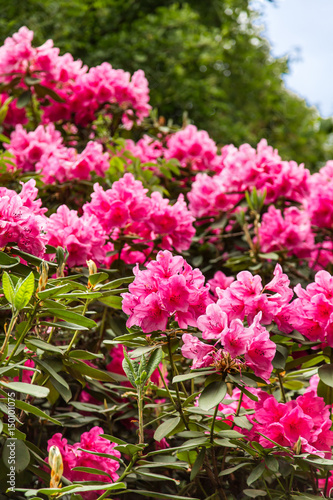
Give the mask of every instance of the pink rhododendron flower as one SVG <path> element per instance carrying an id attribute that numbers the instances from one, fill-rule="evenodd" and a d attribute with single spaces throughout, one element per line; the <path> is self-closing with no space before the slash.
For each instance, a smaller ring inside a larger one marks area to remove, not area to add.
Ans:
<path id="1" fill-rule="evenodd" d="M 167 147 L 165 150 L 164 155 L 166 159 L 174 158 L 178 159 L 182 167 L 187 167 L 191 170 L 195 171 L 202 170 L 214 170 L 219 171 L 220 167 L 220 161 L 217 155 L 217 148 L 215 142 L 211 139 L 206 131 L 198 131 L 194 125 L 187 125 L 184 129 L 179 131 L 174 134 L 170 135 L 167 141 Z"/>
<path id="2" fill-rule="evenodd" d="M 97 481 L 104 482 L 109 484 L 115 482 L 119 477 L 116 472 L 119 468 L 119 461 L 103 456 L 94 455 L 86 452 L 91 451 L 109 455 L 120 458 L 120 453 L 114 449 L 115 444 L 100 436 L 105 433 L 101 427 L 93 427 L 89 432 L 85 432 L 81 436 L 80 442 L 69 445 L 67 440 L 63 438 L 60 433 L 55 434 L 48 442 L 48 451 L 54 445 L 58 447 L 62 456 L 64 467 L 64 476 L 71 481 Z M 109 476 L 77 471 L 71 470 L 76 467 L 85 467 L 94 468 L 106 472 Z M 85 500 L 95 500 L 102 492 L 92 492 L 81 493 Z"/>
<path id="3" fill-rule="evenodd" d="M 104 231 L 94 215 L 85 214 L 81 217 L 78 217 L 77 212 L 73 210 L 69 210 L 66 205 L 61 205 L 55 213 L 51 215 L 47 223 L 48 239 L 49 244 L 56 247 L 60 246 L 67 249 L 69 253 L 67 263 L 69 267 L 85 265 L 87 260 L 92 259 L 96 262 L 102 262 L 105 256 L 105 250 L 103 246 L 105 242 L 106 236 Z"/>
<path id="4" fill-rule="evenodd" d="M 0 248 L 3 248 L 10 244 L 16 244 L 19 249 L 32 254 L 38 257 L 43 257 L 45 252 L 45 246 L 47 239 L 45 235 L 47 220 L 43 214 L 46 210 L 41 208 L 41 200 L 35 200 L 37 193 L 34 179 L 25 184 L 22 183 L 22 189 L 20 194 L 4 187 L 0 188 Z"/>
<path id="5" fill-rule="evenodd" d="M 206 307 L 211 301 L 208 291 L 208 287 L 204 287 L 204 278 L 200 270 L 193 270 L 182 257 L 174 257 L 168 250 L 158 252 L 156 260 L 149 262 L 143 271 L 136 269 L 134 273 L 136 278 L 129 286 L 129 293 L 122 294 L 123 300 L 122 306 L 125 313 L 130 314 L 127 323 L 128 328 L 134 325 L 140 326 L 145 333 L 157 330 L 164 330 L 170 318 L 174 315 L 181 328 L 185 328 L 189 324 L 196 326 L 197 320 L 201 313 L 201 309 Z"/>
<path id="6" fill-rule="evenodd" d="M 306 212 L 302 212 L 295 207 L 290 207 L 284 210 L 283 217 L 281 211 L 271 205 L 268 210 L 263 216 L 261 225 L 259 229 L 259 238 L 261 251 L 265 253 L 284 250 L 288 252 L 288 255 L 295 255 L 300 258 L 309 258 L 314 247 L 314 236 L 311 230 L 310 220 Z"/>

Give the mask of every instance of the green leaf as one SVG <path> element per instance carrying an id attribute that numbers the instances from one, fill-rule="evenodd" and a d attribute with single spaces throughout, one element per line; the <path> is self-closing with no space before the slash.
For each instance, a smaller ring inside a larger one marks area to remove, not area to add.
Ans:
<path id="1" fill-rule="evenodd" d="M 64 362 L 70 369 L 72 368 L 76 371 L 93 379 L 100 381 L 112 382 L 114 379 L 109 372 L 100 370 L 92 367 L 80 360 L 75 360 L 72 358 L 64 361 Z"/>
<path id="2" fill-rule="evenodd" d="M 51 297 L 57 297 L 57 295 L 62 294 L 70 290 L 71 286 L 68 282 L 67 284 L 63 284 L 65 285 L 51 287 L 37 293 L 38 297 L 43 300 L 48 298 Z"/>
<path id="3" fill-rule="evenodd" d="M 33 338 L 27 338 L 25 343 L 28 348 L 31 348 L 31 346 L 37 347 L 43 351 L 47 351 L 52 352 L 59 354 L 63 354 L 63 349 L 57 346 L 54 346 L 50 344 L 39 339 Z M 32 350 L 34 350 L 33 347 Z"/>
<path id="4" fill-rule="evenodd" d="M 32 86 L 41 82 L 41 79 L 32 77 L 30 76 L 26 76 L 24 79 L 24 81 L 28 86 Z"/>
<path id="5" fill-rule="evenodd" d="M 154 439 L 159 442 L 160 441 L 165 437 L 171 434 L 173 430 L 177 427 L 180 421 L 180 417 L 176 417 L 176 418 L 169 419 L 165 421 L 161 424 L 159 426 L 156 430 L 154 434 Z"/>
<path id="6" fill-rule="evenodd" d="M 75 467 L 71 470 L 77 471 L 84 472 L 97 475 L 102 475 L 110 478 L 110 475 L 106 472 L 98 469 L 87 467 Z"/>
<path id="7" fill-rule="evenodd" d="M 47 309 L 48 314 L 58 318 L 80 326 L 83 326 L 90 329 L 91 328 L 93 328 L 98 325 L 96 325 L 95 321 L 92 320 L 74 312 L 70 311 L 66 309 L 50 308 Z"/>
<path id="8" fill-rule="evenodd" d="M 270 253 L 260 253 L 258 254 L 261 259 L 270 260 L 279 260 L 279 255 L 277 253 L 273 252 L 268 252 Z"/>
<path id="9" fill-rule="evenodd" d="M 176 482 L 174 483 L 178 484 L 178 480 L 168 476 L 160 474 L 153 473 L 148 471 L 143 471 L 137 468 L 135 471 L 138 475 L 139 474 L 145 478 L 146 477 L 154 480 L 167 481 L 165 480 Z"/>
<path id="10" fill-rule="evenodd" d="M 1 387 L 2 386 L 11 389 L 14 391 L 30 395 L 39 398 L 46 398 L 49 393 L 49 389 L 45 387 L 25 383 L 21 382 L 9 382 L 7 383 L 2 380 L 0 382 Z"/>
<path id="11" fill-rule="evenodd" d="M 117 279 L 110 282 L 106 284 L 98 286 L 97 288 L 98 290 L 111 289 L 115 289 L 119 287 L 123 284 L 126 283 L 130 283 L 134 281 L 135 276 L 129 276 L 131 277 L 126 277 Z"/>
<path id="12" fill-rule="evenodd" d="M 260 496 L 266 496 L 267 494 L 267 492 L 263 490 L 253 489 L 246 489 L 243 491 L 245 495 L 251 498 L 256 498 Z"/>
<path id="13" fill-rule="evenodd" d="M 15 289 L 14 307 L 19 311 L 25 307 L 29 302 L 34 292 L 35 286 L 35 278 L 33 274 L 34 273 L 30 273 L 21 284 L 17 290 Z"/>
<path id="14" fill-rule="evenodd" d="M 318 396 L 323 398 L 325 403 L 329 405 L 333 404 L 333 393 L 332 388 L 327 385 L 321 380 L 320 379 L 317 388 L 317 394 Z"/>
<path id="15" fill-rule="evenodd" d="M 32 95 L 30 90 L 26 90 L 28 91 L 24 91 L 18 98 L 16 103 L 16 107 L 20 109 L 26 107 L 29 103 L 31 99 Z"/>
<path id="16" fill-rule="evenodd" d="M 193 481 L 199 472 L 203 464 L 206 452 L 206 448 L 204 447 L 203 447 L 198 454 L 198 455 L 192 468 L 190 476 L 190 480 Z"/>
<path id="17" fill-rule="evenodd" d="M 75 351 L 70 351 L 69 356 L 71 358 L 83 360 L 95 359 L 104 357 L 102 353 L 95 354 L 88 351 L 78 350 L 73 350 Z"/>
<path id="18" fill-rule="evenodd" d="M 253 483 L 260 478 L 263 473 L 265 469 L 265 467 L 264 463 L 260 463 L 260 464 L 255 467 L 255 468 L 250 474 L 247 479 L 247 483 L 249 487 L 252 483 Z"/>
<path id="19" fill-rule="evenodd" d="M 125 445 L 128 444 L 124 441 L 120 439 L 110 435 L 105 434 L 101 434 L 100 436 L 105 438 L 114 443 L 116 443 L 121 445 Z"/>
<path id="20" fill-rule="evenodd" d="M 247 462 L 242 462 L 242 463 L 230 468 L 226 469 L 221 472 L 220 472 L 219 476 L 223 476 L 231 474 L 237 470 L 250 464 Z"/>
<path id="21" fill-rule="evenodd" d="M 14 299 L 15 295 L 14 286 L 12 281 L 11 278 L 7 272 L 4 272 L 2 278 L 2 282 L 3 290 L 5 297 L 8 301 L 9 303 L 13 305 L 14 303 Z"/>
<path id="22" fill-rule="evenodd" d="M 16 473 L 19 473 L 26 469 L 29 464 L 30 460 L 30 454 L 29 450 L 23 440 L 18 439 L 14 439 L 9 438 L 5 442 L 3 446 L 2 461 L 9 470 L 12 464 L 13 455 L 15 458 L 15 469 Z"/>
<path id="23" fill-rule="evenodd" d="M 320 378 L 324 383 L 325 384 L 330 387 L 333 387 L 333 364 L 327 364 L 323 366 L 321 366 L 318 370 L 318 374 Z"/>
<path id="24" fill-rule="evenodd" d="M 20 400 L 16 400 L 15 402 L 15 406 L 20 409 L 32 414 L 33 414 L 43 419 L 48 420 L 54 423 L 54 424 L 62 426 L 63 424 L 59 421 L 51 417 L 43 411 L 36 407 L 30 404 Z"/>
<path id="25" fill-rule="evenodd" d="M 201 371 L 197 370 L 195 370 L 191 372 L 186 374 L 180 375 L 175 376 L 172 381 L 172 383 L 182 382 L 188 380 L 201 376 L 205 376 L 205 377 L 211 374 L 215 373 L 215 370 L 205 370 Z"/>
<path id="26" fill-rule="evenodd" d="M 65 102 L 65 100 L 57 94 L 54 90 L 39 83 L 35 83 L 37 84 L 34 84 L 34 89 L 38 97 L 50 97 L 55 101 L 61 103 Z"/>
<path id="27" fill-rule="evenodd" d="M 122 297 L 116 296 L 107 296 L 109 297 L 100 298 L 99 301 L 114 309 L 118 309 L 121 310 L 122 308 Z"/>
<path id="28" fill-rule="evenodd" d="M 250 421 L 245 417 L 247 416 L 235 416 L 233 419 L 234 422 L 236 426 L 247 429 L 247 430 L 251 430 L 253 426 Z"/>
<path id="29" fill-rule="evenodd" d="M 44 488 L 36 491 L 36 493 L 41 494 L 45 494 L 49 496 L 53 494 L 59 494 L 58 498 L 70 492 L 71 494 L 76 493 L 81 493 L 90 491 L 92 492 L 104 490 L 108 492 L 113 490 L 122 489 L 126 487 L 124 483 L 120 482 L 108 485 L 106 482 L 104 485 L 82 485 L 78 484 L 74 485 L 70 485 L 62 488 Z M 18 487 L 15 491 L 22 491 Z"/>
<path id="30" fill-rule="evenodd" d="M 15 267 L 18 263 L 19 265 L 20 261 L 19 257 L 13 257 L 3 252 L 0 252 L 0 268 L 8 268 Z"/>
<path id="31" fill-rule="evenodd" d="M 162 500 L 198 500 L 198 498 L 180 496 L 178 495 L 174 495 L 163 493 L 154 492 L 146 490 L 133 490 L 129 489 L 125 491 L 128 493 L 133 493 L 136 495 L 140 495 L 145 496 L 151 498 L 158 498 Z"/>
<path id="32" fill-rule="evenodd" d="M 132 362 L 129 357 L 127 353 L 125 348 L 123 348 L 124 358 L 122 363 L 122 367 L 129 381 L 133 387 L 136 387 L 136 374 L 134 370 Z"/>
<path id="33" fill-rule="evenodd" d="M 97 284 L 108 279 L 108 274 L 104 272 L 98 272 L 100 273 L 96 273 L 89 276 L 89 281 L 90 285 L 94 287 Z"/>
<path id="34" fill-rule="evenodd" d="M 58 379 L 55 378 L 51 376 L 49 382 L 51 386 L 55 389 L 64 400 L 67 404 L 71 399 L 72 397 L 72 393 L 70 389 L 70 388 L 58 382 Z M 50 397 L 50 402 L 52 402 L 52 398 L 53 394 L 51 394 Z"/>
<path id="35" fill-rule="evenodd" d="M 204 410 L 209 410 L 214 407 L 218 405 L 224 398 L 227 392 L 227 384 L 221 380 L 213 382 L 205 387 L 200 396 L 199 401 L 199 407 Z"/>
<path id="36" fill-rule="evenodd" d="M 146 370 L 147 374 L 146 380 L 148 380 L 151 376 L 156 368 L 158 367 L 162 360 L 163 356 L 162 350 L 160 349 L 156 349 L 151 355 L 147 364 Z"/>
<path id="37" fill-rule="evenodd" d="M 45 326 L 49 326 L 49 327 L 53 326 L 58 328 L 65 329 L 74 330 L 85 331 L 90 330 L 86 327 L 82 326 L 67 322 L 67 321 L 56 322 L 52 322 L 40 321 L 39 324 Z"/>
<path id="38" fill-rule="evenodd" d="M 265 459 L 265 463 L 269 470 L 270 470 L 275 473 L 277 473 L 279 470 L 279 464 L 276 458 L 271 455 L 268 455 Z"/>
<path id="39" fill-rule="evenodd" d="M 35 362 L 44 369 L 45 372 L 49 374 L 52 378 L 57 380 L 57 382 L 68 390 L 70 390 L 68 383 L 56 372 L 50 364 L 45 361 L 40 359 L 36 359 Z"/>

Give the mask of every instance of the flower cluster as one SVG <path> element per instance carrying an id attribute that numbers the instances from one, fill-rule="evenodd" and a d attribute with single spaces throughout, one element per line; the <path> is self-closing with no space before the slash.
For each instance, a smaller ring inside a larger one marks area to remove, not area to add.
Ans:
<path id="1" fill-rule="evenodd" d="M 22 189 L 20 195 L 12 190 L 2 187 L 0 189 L 0 248 L 3 248 L 10 244 L 16 244 L 20 250 L 30 253 L 39 257 L 43 257 L 45 250 L 46 238 L 45 234 L 46 226 L 46 219 L 44 215 L 46 209 L 41 208 L 41 201 L 35 199 L 37 195 L 37 191 L 34 180 L 30 180 L 25 184 L 22 183 Z"/>
<path id="2" fill-rule="evenodd" d="M 54 124 L 51 123 L 45 126 L 39 125 L 34 131 L 28 132 L 19 124 L 13 132 L 12 131 L 10 144 L 4 146 L 13 154 L 16 167 L 25 171 L 40 171 L 46 184 L 61 183 L 66 181 L 79 179 L 84 180 L 90 179 L 91 172 L 95 171 L 97 175 L 104 176 L 105 171 L 109 168 L 109 158 L 107 153 L 103 153 L 103 149 L 102 145 L 96 142 L 90 141 L 81 153 L 77 153 L 75 148 L 68 148 L 64 146 L 60 132 L 56 130 Z"/>
<path id="3" fill-rule="evenodd" d="M 103 262 L 106 251 L 104 247 L 106 236 L 104 231 L 96 217 L 93 215 L 84 214 L 80 218 L 75 210 L 71 210 L 65 205 L 61 205 L 55 213 L 51 215 L 47 222 L 47 243 L 55 247 L 60 246 L 67 249 L 69 253 L 67 263 L 69 267 L 85 265 L 87 260 L 93 259 L 96 263 Z"/>
<path id="4" fill-rule="evenodd" d="M 307 213 L 293 206 L 285 209 L 282 216 L 281 210 L 276 209 L 274 205 L 270 205 L 267 212 L 263 215 L 261 225 L 259 229 L 260 248 L 262 252 L 281 251 L 285 250 L 290 255 L 294 255 L 299 258 L 309 258 L 314 250 L 314 235 L 311 229 L 311 224 Z"/>
<path id="5" fill-rule="evenodd" d="M 243 198 L 245 190 L 251 190 L 254 186 L 258 190 L 266 190 L 266 203 L 273 203 L 280 198 L 296 201 L 301 201 L 308 192 L 308 180 L 311 173 L 302 165 L 298 166 L 295 162 L 282 161 L 276 150 L 267 145 L 266 140 L 262 139 L 258 145 L 256 150 L 247 144 L 242 145 L 238 150 L 232 145 L 225 146 L 221 151 L 221 172 L 210 178 L 205 174 L 198 174 L 189 195 L 191 209 L 195 217 L 214 216 L 222 211 L 231 210 L 239 200 Z"/>
<path id="6" fill-rule="evenodd" d="M 154 239 L 161 238 L 160 247 L 169 250 L 173 247 L 178 251 L 188 249 L 195 232 L 192 223 L 194 219 L 187 208 L 183 195 L 179 195 L 178 200 L 172 206 L 167 199 L 163 199 L 159 192 L 153 192 L 150 198 L 147 194 L 147 189 L 143 188 L 141 181 L 135 180 L 132 174 L 127 173 L 118 181 L 114 182 L 111 189 L 105 191 L 99 184 L 94 184 L 94 192 L 91 196 L 91 202 L 85 204 L 83 210 L 85 214 L 94 215 L 98 220 L 105 231 L 114 240 L 118 239 L 120 229 L 123 234 L 138 238 L 137 243 L 144 241 L 147 247 L 146 255 L 152 251 Z M 121 257 L 127 262 L 133 262 L 128 254 L 129 248 L 126 244 Z M 135 253 L 138 263 L 145 259 L 144 254 Z"/>
<path id="7" fill-rule="evenodd" d="M 312 224 L 320 228 L 325 228 L 332 229 L 333 213 L 333 161 L 328 161 L 326 165 L 320 169 L 318 173 L 313 174 L 310 179 L 309 184 L 310 192 L 308 197 L 304 201 L 305 206 L 309 215 Z"/>
<path id="8" fill-rule="evenodd" d="M 21 79 L 19 83 L 22 88 L 27 88 L 29 78 L 37 78 L 41 85 L 35 89 L 37 98 L 43 106 L 43 123 L 73 120 L 76 125 L 86 126 L 97 118 L 97 113 L 102 109 L 111 116 L 115 113 L 119 113 L 126 128 L 131 128 L 133 121 L 141 122 L 143 118 L 149 115 L 150 108 L 148 83 L 142 70 L 136 71 L 132 76 L 127 72 L 115 69 L 108 63 L 104 63 L 99 66 L 88 69 L 80 60 L 75 61 L 70 54 L 59 55 L 59 49 L 54 47 L 51 39 L 38 48 L 32 47 L 33 32 L 24 26 L 18 32 L 6 39 L 4 44 L 0 49 L 0 69 L 1 83 L 9 83 L 20 74 Z M 47 90 L 55 91 L 61 99 L 54 99 L 54 95 Z M 44 106 L 45 95 L 49 97 L 48 105 Z"/>
<path id="9" fill-rule="evenodd" d="M 289 306 L 289 321 L 292 326 L 307 338 L 313 342 L 323 342 L 332 347 L 333 345 L 333 277 L 326 271 L 322 271 L 317 272 L 314 282 L 309 284 L 304 290 L 299 283 L 294 289 L 297 297 Z"/>
<path id="10" fill-rule="evenodd" d="M 211 300 L 209 296 L 209 288 L 204 285 L 204 277 L 199 269 L 194 269 L 180 256 L 173 257 L 168 250 L 158 252 L 156 261 L 150 261 L 142 272 L 138 267 L 134 268 L 135 280 L 129 286 L 129 293 L 122 294 L 123 298 L 122 308 L 125 313 L 130 316 L 126 323 L 129 328 L 134 325 L 142 327 L 143 332 L 147 333 L 157 330 L 165 330 L 171 318 L 176 320 L 180 328 L 185 328 L 189 325 L 197 327 L 197 320 Z"/>
<path id="11" fill-rule="evenodd" d="M 201 341 L 189 334 L 183 334 L 182 356 L 193 360 L 192 369 L 214 365 L 217 369 L 234 368 L 240 370 L 245 366 L 251 368 L 255 374 L 268 381 L 273 368 L 272 363 L 276 350 L 276 344 L 270 340 L 269 332 L 263 326 L 275 321 L 282 330 L 290 331 L 290 325 L 286 321 L 284 315 L 284 308 L 289 302 L 293 294 L 287 277 L 282 271 L 281 266 L 277 265 L 274 272 L 274 279 L 263 288 L 260 276 L 253 276 L 249 271 L 244 271 L 238 274 L 236 280 L 231 282 L 229 286 L 223 290 L 219 288 L 215 289 L 219 298 L 217 302 L 208 305 L 205 313 L 198 318 L 197 324 L 202 333 L 202 338 L 206 341 L 214 341 L 214 345 Z M 249 326 L 244 326 L 243 322 L 246 317 Z"/>
<path id="12" fill-rule="evenodd" d="M 325 404 L 323 398 L 317 396 L 311 392 L 308 392 L 287 403 L 280 403 L 272 396 L 263 391 L 258 392 L 259 399 L 255 406 L 255 432 L 260 434 L 259 441 L 261 445 L 267 448 L 271 448 L 275 445 L 271 442 L 274 441 L 282 446 L 289 447 L 295 450 L 296 444 L 300 440 L 301 444 L 301 448 L 298 453 L 311 453 L 322 457 L 331 458 L 331 448 L 333 444 L 333 432 L 330 430 L 332 423 L 330 419 L 330 413 L 329 406 Z"/>
<path id="13" fill-rule="evenodd" d="M 180 161 L 180 166 L 189 168 L 192 171 L 197 171 L 206 170 L 219 172 L 221 169 L 221 157 L 217 155 L 217 147 L 214 141 L 209 136 L 207 132 L 202 130 L 199 131 L 194 125 L 188 125 L 183 129 L 169 136 L 167 140 L 167 147 L 165 150 L 164 155 L 166 159 L 174 158 Z"/>
<path id="14" fill-rule="evenodd" d="M 108 457 L 91 454 L 89 451 L 105 454 L 120 458 L 120 452 L 114 449 L 117 445 L 100 436 L 105 433 L 101 427 L 94 427 L 88 432 L 81 434 L 80 442 L 70 445 L 66 439 L 59 433 L 54 434 L 52 438 L 48 441 L 48 451 L 53 446 L 57 446 L 61 452 L 64 468 L 63 476 L 70 481 L 99 481 L 107 483 L 114 483 L 119 477 L 116 471 L 119 469 L 119 461 Z M 74 471 L 74 467 L 87 467 L 105 472 L 106 474 L 93 474 L 86 472 Z M 91 491 L 82 494 L 85 500 L 95 500 L 101 493 Z"/>

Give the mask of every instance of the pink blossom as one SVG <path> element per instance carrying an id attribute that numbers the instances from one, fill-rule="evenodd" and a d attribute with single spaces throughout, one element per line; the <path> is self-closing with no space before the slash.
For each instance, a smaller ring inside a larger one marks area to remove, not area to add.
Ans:
<path id="1" fill-rule="evenodd" d="M 189 359 L 193 359 L 192 369 L 195 369 L 210 366 L 213 362 L 212 354 L 215 350 L 212 346 L 205 344 L 195 337 L 189 334 L 183 334 L 182 339 L 183 340 L 182 353 L 183 356 Z"/>
<path id="2" fill-rule="evenodd" d="M 199 328 L 203 333 L 203 338 L 207 340 L 210 339 L 219 339 L 224 333 L 228 325 L 228 318 L 226 313 L 216 304 L 209 304 L 204 315 L 199 316 L 197 323 Z"/>
<path id="3" fill-rule="evenodd" d="M 62 438 L 60 433 L 55 434 L 48 442 L 48 451 L 54 445 L 58 447 L 62 456 L 64 465 L 64 476 L 71 481 L 101 481 L 109 484 L 115 482 L 119 477 L 116 472 L 119 468 L 119 464 L 117 460 L 110 458 L 86 453 L 89 451 L 110 455 L 120 459 L 120 453 L 113 448 L 117 445 L 100 436 L 105 433 L 101 427 L 94 427 L 88 432 L 81 434 L 80 442 L 69 445 L 66 439 Z M 72 471 L 76 467 L 88 467 L 97 469 L 107 473 L 109 477 L 105 475 L 91 474 L 87 472 Z M 82 494 L 84 500 L 95 500 L 102 492 L 87 492 Z"/>
<path id="4" fill-rule="evenodd" d="M 105 256 L 105 250 L 103 247 L 106 236 L 96 217 L 93 215 L 84 214 L 82 217 L 78 217 L 77 212 L 73 210 L 69 210 L 66 205 L 61 205 L 56 212 L 50 216 L 47 226 L 48 235 L 48 243 L 55 247 L 60 246 L 67 249 L 69 253 L 67 263 L 69 267 L 86 265 L 87 260 L 92 259 L 96 262 L 102 262 Z"/>

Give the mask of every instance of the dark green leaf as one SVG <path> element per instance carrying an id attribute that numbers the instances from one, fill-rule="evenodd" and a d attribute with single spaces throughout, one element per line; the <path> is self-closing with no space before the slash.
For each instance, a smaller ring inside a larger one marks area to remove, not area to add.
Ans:
<path id="1" fill-rule="evenodd" d="M 318 374 L 321 380 L 328 386 L 332 388 L 333 386 L 333 364 L 328 364 L 321 366 L 318 370 Z"/>
<path id="2" fill-rule="evenodd" d="M 107 296 L 109 297 L 100 298 L 99 301 L 114 309 L 118 309 L 121 310 L 122 308 L 122 298 L 118 296 Z"/>
<path id="3" fill-rule="evenodd" d="M 206 452 L 206 448 L 204 447 L 203 447 L 198 454 L 198 455 L 192 468 L 190 476 L 190 480 L 193 481 L 199 472 L 203 464 Z"/>
<path id="4" fill-rule="evenodd" d="M 96 325 L 95 321 L 92 320 L 74 312 L 70 311 L 66 309 L 60 309 L 56 308 L 52 309 L 53 308 L 48 308 L 47 311 L 50 315 L 77 325 L 86 327 L 87 328 L 94 328 Z"/>
<path id="5" fill-rule="evenodd" d="M 165 421 L 161 424 L 159 426 L 156 430 L 154 434 L 154 439 L 159 442 L 160 441 L 165 437 L 171 434 L 173 430 L 177 427 L 180 421 L 180 417 L 176 417 Z"/>
<path id="6" fill-rule="evenodd" d="M 263 473 L 265 469 L 265 467 L 264 463 L 260 463 L 260 464 L 256 466 L 250 474 L 247 479 L 247 483 L 249 486 L 253 483 L 260 478 Z"/>
<path id="7" fill-rule="evenodd" d="M 26 107 L 30 102 L 32 95 L 30 90 L 26 90 L 28 91 L 24 91 L 18 98 L 16 103 L 16 107 L 20 109 Z"/>
<path id="8" fill-rule="evenodd" d="M 279 470 L 279 464 L 276 458 L 271 455 L 268 455 L 265 459 L 265 463 L 269 470 L 270 470 L 275 473 L 277 473 Z"/>
<path id="9" fill-rule="evenodd" d="M 38 84 L 34 84 L 34 89 L 38 97 L 49 97 L 53 99 L 54 101 L 62 103 L 66 101 L 61 97 L 52 89 L 40 84 L 41 83 L 36 83 Z"/>
<path id="10" fill-rule="evenodd" d="M 108 279 L 108 274 L 104 272 L 98 272 L 100 273 L 96 273 L 89 276 L 89 281 L 90 285 L 94 287 L 97 284 Z"/>
<path id="11" fill-rule="evenodd" d="M 3 252 L 0 252 L 0 268 L 8 268 L 15 267 L 20 261 L 19 257 L 13 257 Z"/>
<path id="12" fill-rule="evenodd" d="M 251 465 L 247 462 L 243 462 L 233 467 L 231 467 L 220 472 L 219 476 L 223 476 L 228 475 L 233 473 L 237 470 L 248 465 Z"/>
<path id="13" fill-rule="evenodd" d="M 26 469 L 29 464 L 30 460 L 30 454 L 29 450 L 23 440 L 18 439 L 14 439 L 9 438 L 5 442 L 3 446 L 3 450 L 2 457 L 4 464 L 9 470 L 11 466 L 11 456 L 15 455 L 15 469 L 16 473 L 19 473 Z M 14 452 L 11 454 L 11 450 Z"/>
<path id="14" fill-rule="evenodd" d="M 38 408 L 30 404 L 20 400 L 16 400 L 15 405 L 18 408 L 27 412 L 35 415 L 43 419 L 48 420 L 52 422 L 57 425 L 63 425 L 61 422 L 51 417 L 47 414 Z"/>
<path id="15" fill-rule="evenodd" d="M 213 370 L 204 370 L 202 371 L 196 370 L 193 371 L 182 375 L 178 375 L 173 378 L 172 383 L 180 382 L 192 379 L 200 376 L 204 376 L 205 377 L 211 374 L 215 373 L 215 371 Z"/>
<path id="16" fill-rule="evenodd" d="M 1 380 L 0 385 L 21 393 L 28 394 L 35 397 L 41 398 L 45 398 L 49 394 L 49 390 L 45 387 L 25 383 L 21 382 L 9 382 L 7 383 Z"/>
<path id="17" fill-rule="evenodd" d="M 227 392 L 227 385 L 223 380 L 213 382 L 207 386 L 205 388 L 202 392 L 199 399 L 199 407 L 204 410 L 208 410 L 218 405 L 224 398 Z"/>
<path id="18" fill-rule="evenodd" d="M 263 490 L 253 489 L 245 489 L 244 491 L 245 495 L 251 498 L 257 498 L 261 496 L 266 496 L 267 494 L 267 492 Z"/>

